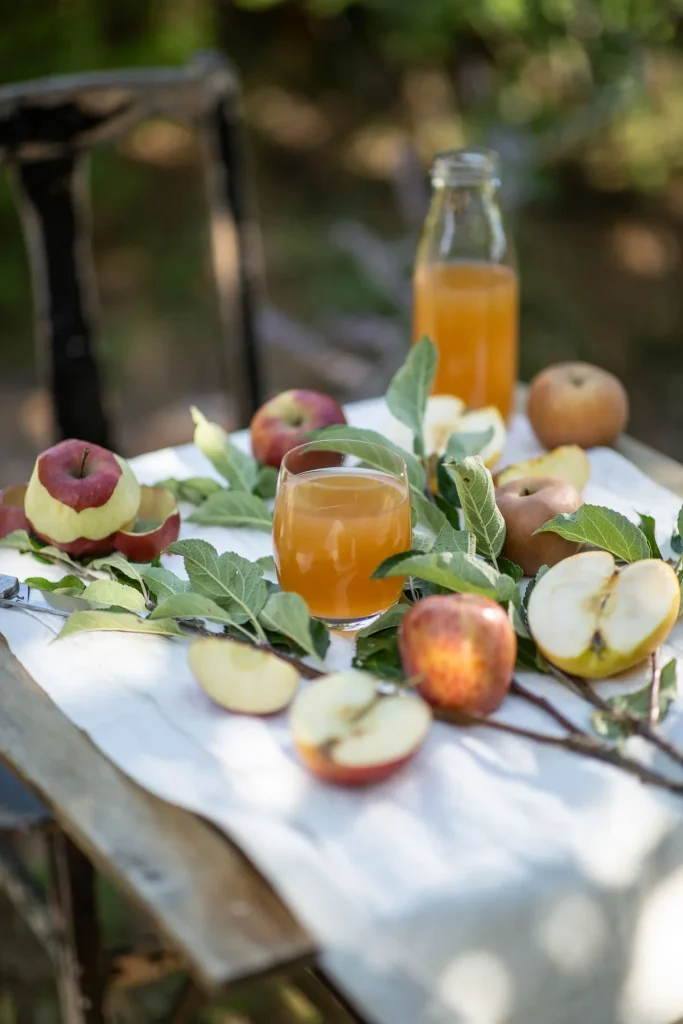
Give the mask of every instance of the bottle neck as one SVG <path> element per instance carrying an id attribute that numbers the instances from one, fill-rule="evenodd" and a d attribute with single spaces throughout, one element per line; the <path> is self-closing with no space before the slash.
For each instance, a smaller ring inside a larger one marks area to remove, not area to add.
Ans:
<path id="1" fill-rule="evenodd" d="M 433 181 L 432 199 L 423 234 L 420 256 L 431 260 L 470 260 L 503 263 L 510 262 L 510 254 L 498 198 L 498 182 L 490 178 L 466 182 L 452 179 Z"/>

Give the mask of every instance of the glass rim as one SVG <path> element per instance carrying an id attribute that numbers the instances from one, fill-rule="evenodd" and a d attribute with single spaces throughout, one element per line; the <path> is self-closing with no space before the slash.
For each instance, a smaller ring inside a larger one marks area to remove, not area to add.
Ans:
<path id="1" fill-rule="evenodd" d="M 313 439 L 288 450 L 282 458 L 280 469 L 292 474 L 297 475 L 287 464 L 289 458 L 302 455 L 307 451 L 325 451 L 339 455 L 343 458 L 355 458 L 363 461 L 362 454 L 348 453 L 337 451 L 331 446 L 335 439 Z M 404 456 L 388 444 L 384 448 L 395 462 L 395 467 L 375 471 L 384 472 L 388 475 L 407 476 L 407 467 Z M 354 439 L 352 443 L 360 449 L 375 449 L 380 446 L 378 442 L 374 442 L 363 439 Z M 321 472 L 332 471 L 340 468 L 338 465 L 316 469 L 303 470 L 302 472 Z"/>
<path id="2" fill-rule="evenodd" d="M 431 167 L 430 176 L 433 185 L 469 185 L 490 182 L 496 185 L 500 185 L 500 156 L 496 150 L 482 147 L 468 147 L 438 151 L 434 156 Z"/>

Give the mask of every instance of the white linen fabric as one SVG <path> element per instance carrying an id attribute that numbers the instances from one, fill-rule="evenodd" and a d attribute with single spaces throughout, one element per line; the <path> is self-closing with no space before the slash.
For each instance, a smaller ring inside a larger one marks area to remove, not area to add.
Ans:
<path id="1" fill-rule="evenodd" d="M 126 773 L 158 796 L 210 818 L 244 849 L 320 942 L 326 967 L 368 1020 L 383 1024 L 575 1024 L 670 1024 L 683 1014 L 683 803 L 604 765 L 484 729 L 461 731 L 437 723 L 419 756 L 394 778 L 366 790 L 343 790 L 317 782 L 298 763 L 284 715 L 266 721 L 230 715 L 212 704 L 191 678 L 185 640 L 111 633 L 82 634 L 51 644 L 60 622 L 52 617 L 2 610 L 0 632 L 46 694 Z M 592 475 L 584 499 L 611 506 L 634 518 L 638 511 L 654 514 L 665 544 L 681 503 L 611 449 L 590 451 Z M 132 461 L 140 481 L 148 484 L 167 476 L 216 475 L 194 445 L 149 454 Z M 182 535 L 203 537 L 219 548 L 255 558 L 271 551 L 267 533 L 186 525 Z M 587 723 L 586 706 L 550 679 L 525 673 L 523 683 L 548 697 L 578 723 Z M 541 452 L 525 419 L 517 415 L 511 427 L 505 463 Z M 0 574 L 60 576 L 59 571 L 11 551 L 0 550 Z M 509 697 L 499 715 L 505 720 L 552 732 L 554 724 L 521 701 Z M 386 413 L 380 401 L 350 406 L 350 422 L 381 429 Z M 349 664 L 350 642 L 335 637 L 328 661 L 337 667 Z M 683 717 L 679 703 L 666 722 L 666 731 L 683 743 Z M 676 629 L 665 652 L 683 657 L 683 632 Z M 621 682 L 600 684 L 604 693 L 624 689 Z M 169 568 L 182 573 L 181 559 L 167 558 Z M 629 741 L 634 752 L 650 756 L 638 741 Z M 646 675 L 640 668 L 630 674 L 630 684 Z"/>

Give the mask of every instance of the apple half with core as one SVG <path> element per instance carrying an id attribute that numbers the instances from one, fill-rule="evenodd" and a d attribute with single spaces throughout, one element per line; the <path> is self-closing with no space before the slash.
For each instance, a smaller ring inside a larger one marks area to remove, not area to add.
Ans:
<path id="1" fill-rule="evenodd" d="M 25 496 L 25 512 L 32 530 L 38 537 L 63 551 L 76 556 L 108 553 L 114 548 L 114 534 L 135 522 L 140 503 L 140 486 L 126 461 L 105 448 L 76 439 L 68 439 L 43 452 L 37 459 Z"/>
<path id="2" fill-rule="evenodd" d="M 135 522 L 128 529 L 118 531 L 113 538 L 114 547 L 131 561 L 148 563 L 157 558 L 166 547 L 179 538 L 181 519 L 175 497 L 170 490 L 162 487 L 152 487 L 144 485 L 140 488 L 140 503 Z"/>
<path id="3" fill-rule="evenodd" d="M 573 513 L 583 504 L 581 496 L 572 485 L 558 479 L 532 476 L 511 481 L 495 490 L 496 503 L 506 523 L 506 532 L 503 555 L 520 566 L 526 576 L 535 576 L 542 565 L 553 566 L 561 560 L 577 553 L 581 545 L 553 533 L 534 533 L 558 513 Z"/>
<path id="4" fill-rule="evenodd" d="M 431 595 L 415 603 L 403 618 L 399 631 L 399 651 L 402 665 L 408 679 L 415 679 L 420 693 L 433 705 L 458 711 L 485 715 L 496 710 L 509 690 L 516 659 L 517 647 L 516 635 L 507 614 L 499 604 L 485 597 L 472 594 Z"/>
<path id="5" fill-rule="evenodd" d="M 253 454 L 260 462 L 278 469 L 285 454 L 292 449 L 304 443 L 311 432 L 333 425 L 346 424 L 346 417 L 340 405 L 330 396 L 312 390 L 291 390 L 282 393 L 268 401 L 255 413 L 250 426 L 251 445 Z"/>
<path id="6" fill-rule="evenodd" d="M 217 637 L 198 640 L 191 645 L 188 658 L 191 670 L 202 688 L 213 701 L 231 712 L 252 715 L 270 715 L 281 711 L 289 705 L 298 687 L 299 674 L 295 667 L 272 653 L 245 644 Z"/>
<path id="7" fill-rule="evenodd" d="M 661 559 L 645 559 L 618 568 L 612 555 L 606 552 L 592 551 L 578 554 L 559 563 L 542 576 L 532 591 L 527 608 L 530 631 L 542 654 L 554 665 L 573 675 L 589 679 L 607 678 L 629 669 L 652 654 L 668 635 L 678 616 L 680 603 L 680 588 L 674 569 Z"/>
<path id="8" fill-rule="evenodd" d="M 605 370 L 585 362 L 565 362 L 548 367 L 537 375 L 529 386 L 527 402 L 527 415 L 538 438 L 548 449 L 559 445 L 574 444 L 587 448 L 602 445 L 613 445 L 628 423 L 629 405 L 627 392 L 617 377 Z"/>
<path id="9" fill-rule="evenodd" d="M 432 720 L 431 709 L 417 694 L 396 691 L 387 693 L 382 691 L 380 681 L 367 673 L 350 670 L 332 674 L 310 684 L 297 695 L 290 712 L 290 723 L 295 746 L 303 762 L 314 775 L 326 781 L 344 785 L 357 786 L 381 781 L 396 772 L 418 751 L 427 736 Z"/>
<path id="10" fill-rule="evenodd" d="M 30 526 L 25 514 L 24 506 L 27 484 L 14 484 L 0 491 L 0 540 L 16 530 L 22 529 L 28 531 Z"/>

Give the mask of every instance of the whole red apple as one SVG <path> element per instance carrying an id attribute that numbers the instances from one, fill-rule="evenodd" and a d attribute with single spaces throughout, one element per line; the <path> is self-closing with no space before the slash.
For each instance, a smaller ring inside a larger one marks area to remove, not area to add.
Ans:
<path id="1" fill-rule="evenodd" d="M 123 459 L 106 449 L 80 440 L 68 439 L 43 452 L 37 459 L 25 496 L 25 513 L 32 529 L 40 538 L 68 553 L 78 556 L 107 553 L 114 548 L 114 535 L 134 522 L 140 505 L 140 487 L 131 469 Z"/>
<path id="2" fill-rule="evenodd" d="M 529 476 L 513 480 L 495 489 L 496 501 L 506 525 L 505 543 L 503 549 L 504 556 L 519 565 L 526 576 L 535 576 L 542 565 L 552 566 L 561 560 L 578 552 L 580 544 L 553 533 L 535 533 L 547 522 L 559 513 L 574 513 L 583 503 L 580 494 L 572 485 L 560 479 Z"/>
<path id="3" fill-rule="evenodd" d="M 548 448 L 575 444 L 585 449 L 600 445 L 612 446 L 627 424 L 629 413 L 628 395 L 623 385 L 615 375 L 601 368 L 582 362 L 565 362 L 548 367 L 535 376 L 528 389 L 527 415 L 538 438 Z"/>
<path id="4" fill-rule="evenodd" d="M 282 393 L 265 403 L 255 414 L 250 425 L 252 453 L 260 461 L 275 468 L 279 468 L 284 455 L 292 449 L 305 442 L 312 431 L 326 427 L 347 422 L 343 410 L 335 400 L 325 394 L 309 390 L 291 390 Z"/>
<path id="5" fill-rule="evenodd" d="M 403 668 L 408 678 L 416 678 L 418 691 L 433 705 L 469 713 L 488 714 L 496 710 L 509 690 L 516 659 L 517 643 L 515 632 L 506 613 L 500 605 L 482 596 L 470 594 L 431 595 L 414 604 L 403 619 L 399 633 L 399 650 Z"/>

